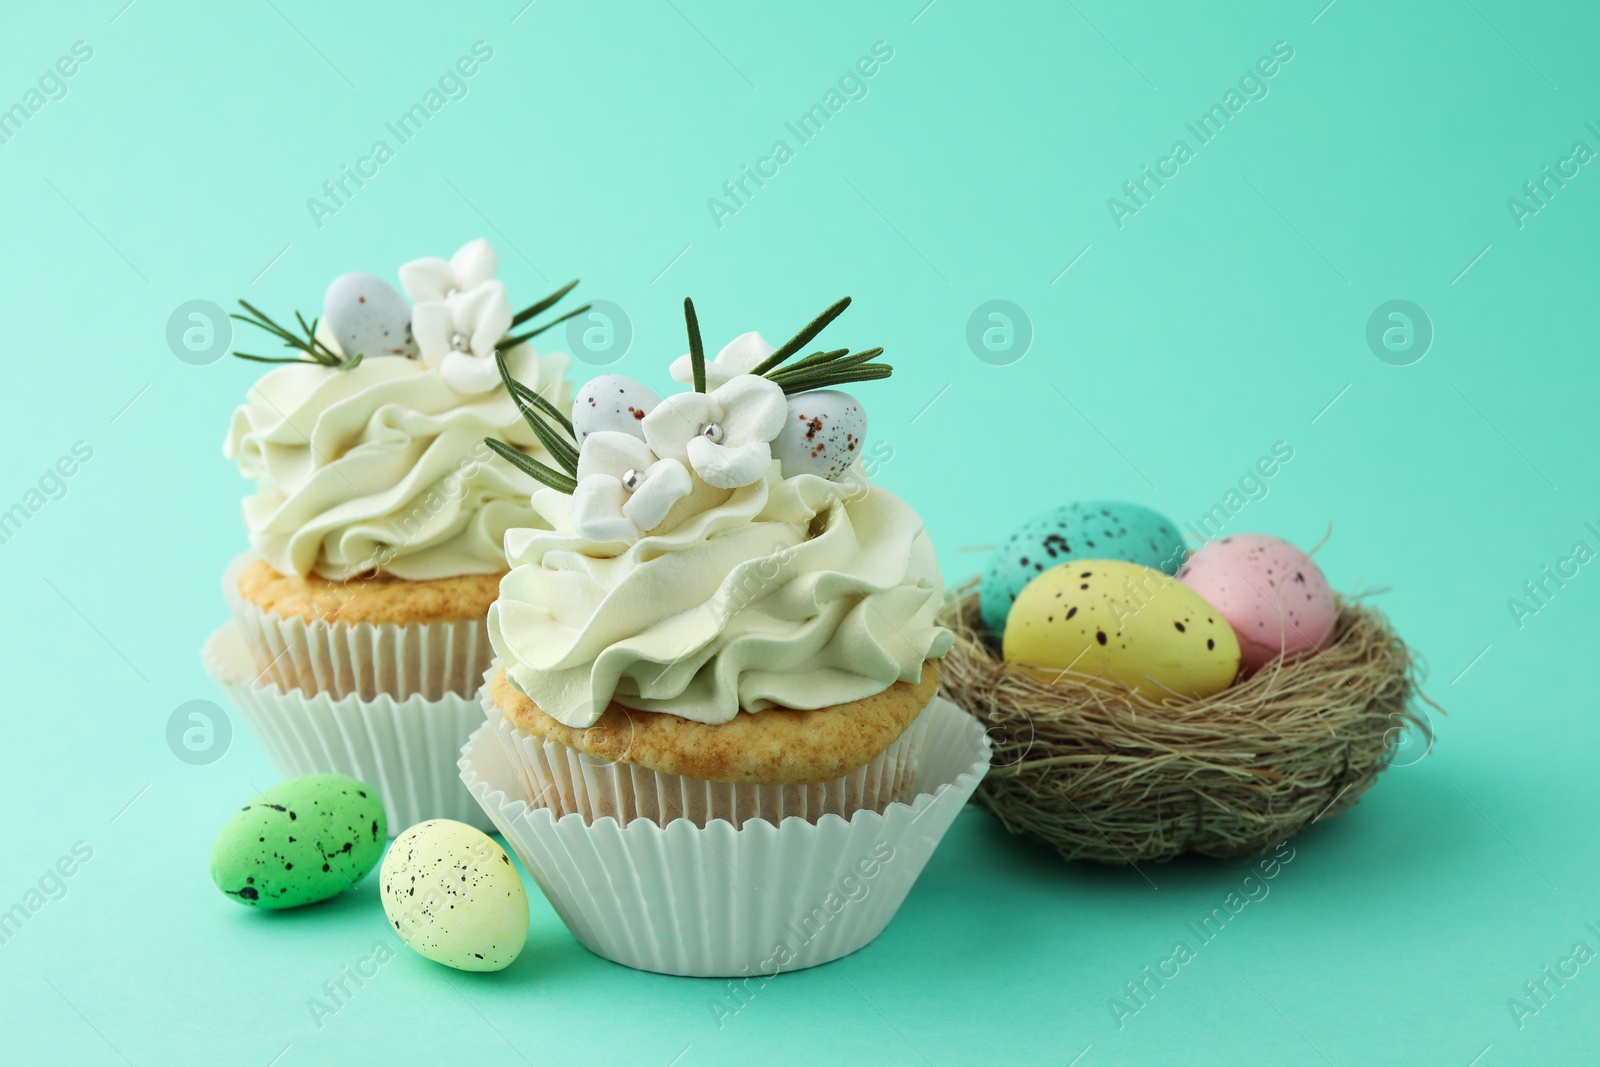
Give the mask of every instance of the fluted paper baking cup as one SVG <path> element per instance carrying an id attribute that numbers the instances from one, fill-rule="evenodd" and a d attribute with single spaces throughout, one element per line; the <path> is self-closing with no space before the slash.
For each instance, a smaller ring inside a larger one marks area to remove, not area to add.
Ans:
<path id="1" fill-rule="evenodd" d="M 486 715 L 522 786 L 522 798 L 533 804 L 550 808 L 555 819 L 574 812 L 588 822 L 609 816 L 624 826 L 639 818 L 663 825 L 683 817 L 699 828 L 721 818 L 738 828 L 754 818 L 777 823 L 794 816 L 812 823 L 829 814 L 848 818 L 859 810 L 882 811 L 891 802 L 908 800 L 914 787 L 918 752 L 927 729 L 927 715 L 920 714 L 889 748 L 858 770 L 835 780 L 813 784 L 769 784 L 714 782 L 664 773 L 620 761 L 602 760 L 516 727 L 496 708 L 487 683 L 480 692 Z"/>
<path id="2" fill-rule="evenodd" d="M 383 693 L 368 701 L 354 695 L 336 699 L 326 693 L 306 694 L 297 689 L 285 690 L 257 671 L 238 625 L 228 622 L 208 639 L 201 653 L 205 667 L 281 775 L 286 777 L 329 772 L 347 775 L 375 787 L 384 803 L 391 837 L 421 821 L 445 817 L 487 830 L 492 824 L 459 778 L 457 765 L 462 744 L 485 719 L 478 699 L 449 693 L 435 701 L 415 694 L 401 701 Z"/>
<path id="3" fill-rule="evenodd" d="M 686 818 L 662 826 L 645 817 L 622 824 L 608 816 L 587 823 L 577 812 L 557 818 L 551 808 L 527 804 L 516 768 L 491 721 L 480 726 L 464 746 L 459 764 L 462 779 L 525 864 L 562 920 L 580 942 L 597 954 L 630 967 L 683 976 L 748 978 L 755 981 L 831 961 L 865 946 L 887 926 L 941 839 L 989 767 L 989 742 L 977 721 L 941 697 L 925 710 L 919 769 L 909 802 L 892 802 L 881 812 L 859 810 L 848 819 L 828 814 L 814 823 L 794 816 L 777 823 L 753 818 L 737 828 L 721 819 L 699 828 Z"/>
<path id="4" fill-rule="evenodd" d="M 300 689 L 309 694 L 325 693 L 336 699 L 355 694 L 368 701 L 384 694 L 402 700 L 415 695 L 437 701 L 451 693 L 468 698 L 475 693 L 493 654 L 487 634 L 486 618 L 409 624 L 308 621 L 261 610 L 239 594 L 239 574 L 257 557 L 247 552 L 231 562 L 223 577 L 223 593 L 258 670 L 285 690 Z"/>

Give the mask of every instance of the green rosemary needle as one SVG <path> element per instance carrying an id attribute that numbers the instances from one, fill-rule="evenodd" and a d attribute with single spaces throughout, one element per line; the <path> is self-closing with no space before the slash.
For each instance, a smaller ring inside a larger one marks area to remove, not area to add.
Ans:
<path id="1" fill-rule="evenodd" d="M 575 431 L 571 422 L 556 406 L 544 397 L 521 383 L 513 380 L 512 395 L 535 406 L 545 416 L 558 423 L 567 434 L 575 438 Z"/>
<path id="2" fill-rule="evenodd" d="M 298 311 L 294 315 L 302 333 L 297 334 L 279 324 L 250 303 L 241 299 L 239 303 L 248 314 L 230 314 L 230 318 L 256 327 L 280 340 L 286 347 L 303 353 L 301 357 L 277 358 L 235 352 L 236 357 L 258 362 L 273 363 L 307 362 L 347 370 L 361 363 L 362 354 L 340 356 L 316 338 L 316 332 L 319 320 L 313 319 L 309 324 Z"/>
<path id="3" fill-rule="evenodd" d="M 864 363 L 835 370 L 823 367 L 814 374 L 794 376 L 775 381 L 787 396 L 852 382 L 883 379 L 889 377 L 893 370 L 892 365 L 875 363 Z"/>
<path id="4" fill-rule="evenodd" d="M 513 317 L 512 326 L 518 326 L 556 304 L 579 283 L 579 279 L 574 279 L 553 293 L 545 297 L 519 312 Z"/>
<path id="5" fill-rule="evenodd" d="M 830 358 L 807 363 L 803 361 L 774 371 L 768 376 L 771 381 L 780 382 L 803 376 L 813 376 L 820 373 L 828 373 L 841 368 L 868 362 L 883 354 L 883 349 L 879 347 L 852 354 L 843 354 L 848 350 L 839 350 L 839 354 L 826 353 Z"/>
<path id="6" fill-rule="evenodd" d="M 495 438 L 486 437 L 485 442 L 487 446 L 522 471 L 549 487 L 563 493 L 572 494 L 578 486 L 575 478 L 556 471 L 535 460 L 518 450 Z"/>
<path id="7" fill-rule="evenodd" d="M 850 305 L 851 298 L 846 296 L 833 304 L 755 368 L 752 373 L 763 375 L 777 367 L 809 343 Z"/>
<path id="8" fill-rule="evenodd" d="M 592 304 L 585 304 L 556 318 L 526 333 L 520 335 L 503 337 L 496 345 L 496 351 L 507 351 L 539 335 L 553 327 L 576 316 L 584 313 L 592 309 Z"/>
<path id="9" fill-rule="evenodd" d="M 689 345 L 694 391 L 702 393 L 707 392 L 705 358 L 702 338 L 695 310 L 691 298 L 685 297 L 684 308 Z"/>
<path id="10" fill-rule="evenodd" d="M 565 470 L 568 475 L 576 475 L 579 450 L 571 440 L 565 438 L 545 421 L 543 407 L 525 399 L 531 391 L 517 383 L 511 376 L 503 354 L 497 351 L 494 356 L 502 381 L 522 417 L 548 452 Z"/>
<path id="11" fill-rule="evenodd" d="M 768 372 L 767 376 L 775 380 L 782 375 L 788 374 L 800 369 L 814 366 L 818 364 L 827 363 L 845 356 L 849 353 L 849 348 L 815 352 L 795 362 Z"/>

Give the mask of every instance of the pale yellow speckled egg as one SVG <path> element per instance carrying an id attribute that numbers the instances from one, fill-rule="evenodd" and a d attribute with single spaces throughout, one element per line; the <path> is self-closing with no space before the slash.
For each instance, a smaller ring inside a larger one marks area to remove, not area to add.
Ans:
<path id="1" fill-rule="evenodd" d="M 412 826 L 393 841 L 380 869 L 380 886 L 384 910 L 403 942 L 425 957 L 462 971 L 493 971 L 503 969 L 515 960 L 525 944 L 529 923 L 529 904 L 519 876 L 507 853 L 487 835 L 458 821 L 435 819 Z"/>
<path id="2" fill-rule="evenodd" d="M 1003 658 L 1051 679 L 1066 671 L 1153 700 L 1207 697 L 1230 687 L 1239 672 L 1241 649 L 1233 629 L 1215 609 L 1189 587 L 1147 566 L 1115 560 L 1076 560 L 1043 572 L 1025 587 L 1009 611 L 1003 638 Z"/>

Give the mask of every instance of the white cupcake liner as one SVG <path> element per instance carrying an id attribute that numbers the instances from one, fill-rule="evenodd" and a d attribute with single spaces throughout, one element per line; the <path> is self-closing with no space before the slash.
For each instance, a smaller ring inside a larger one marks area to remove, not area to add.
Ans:
<path id="1" fill-rule="evenodd" d="M 826 814 L 815 823 L 794 816 L 777 823 L 753 818 L 738 828 L 720 819 L 700 828 L 682 817 L 662 826 L 645 817 L 623 824 L 608 816 L 587 823 L 577 812 L 557 818 L 549 807 L 531 807 L 523 797 L 524 784 L 492 721 L 483 723 L 464 746 L 459 764 L 462 779 L 536 879 L 548 900 L 577 939 L 597 955 L 637 969 L 694 977 L 764 977 L 829 962 L 869 944 L 889 923 L 940 840 L 989 767 L 990 743 L 977 721 L 943 698 L 936 698 L 922 714 L 920 765 L 910 803 L 892 802 L 881 812 L 859 810 L 848 819 Z"/>
<path id="2" fill-rule="evenodd" d="M 309 694 L 325 693 L 336 699 L 354 694 L 368 701 L 385 694 L 402 700 L 415 695 L 437 701 L 451 693 L 468 698 L 476 691 L 493 654 L 487 634 L 486 618 L 408 624 L 311 621 L 264 611 L 241 596 L 238 581 L 243 569 L 257 558 L 252 552 L 234 559 L 223 575 L 223 593 L 258 669 L 284 690 L 300 689 Z"/>
<path id="3" fill-rule="evenodd" d="M 204 665 L 280 774 L 287 778 L 312 773 L 339 773 L 361 780 L 377 790 L 385 805 L 390 837 L 415 824 L 433 818 L 454 819 L 487 831 L 493 824 L 459 779 L 457 765 L 462 744 L 485 719 L 478 699 L 449 693 L 437 701 L 413 695 L 401 701 L 382 693 L 370 701 L 354 695 L 336 699 L 325 693 L 307 695 L 298 689 L 284 690 L 257 671 L 239 626 L 230 622 L 212 634 L 201 651 Z"/>
<path id="4" fill-rule="evenodd" d="M 548 807 L 556 820 L 575 812 L 587 822 L 611 817 L 624 827 L 636 819 L 648 819 L 661 826 L 683 817 L 699 828 L 721 818 L 738 828 L 754 818 L 777 823 L 794 816 L 813 823 L 828 814 L 849 818 L 857 810 L 882 811 L 891 803 L 911 797 L 917 771 L 917 754 L 927 726 L 927 716 L 920 714 L 890 747 L 856 772 L 819 784 L 765 784 L 715 782 L 663 773 L 620 761 L 603 760 L 516 727 L 495 706 L 487 683 L 480 693 L 485 714 L 522 785 L 521 797 L 532 805 Z"/>

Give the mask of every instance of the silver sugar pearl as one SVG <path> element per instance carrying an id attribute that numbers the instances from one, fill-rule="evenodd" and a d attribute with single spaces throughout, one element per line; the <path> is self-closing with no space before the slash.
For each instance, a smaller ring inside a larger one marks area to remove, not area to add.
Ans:
<path id="1" fill-rule="evenodd" d="M 467 350 L 468 341 L 466 337 L 460 333 L 454 333 L 450 339 L 450 345 L 453 351 L 463 352 Z"/>
<path id="2" fill-rule="evenodd" d="M 710 441 L 715 444 L 721 444 L 725 433 L 719 423 L 711 422 L 701 427 L 700 434 Z"/>
<path id="3" fill-rule="evenodd" d="M 631 493 L 637 490 L 644 480 L 644 473 L 636 468 L 629 468 L 622 474 L 621 481 L 624 488 Z"/>

